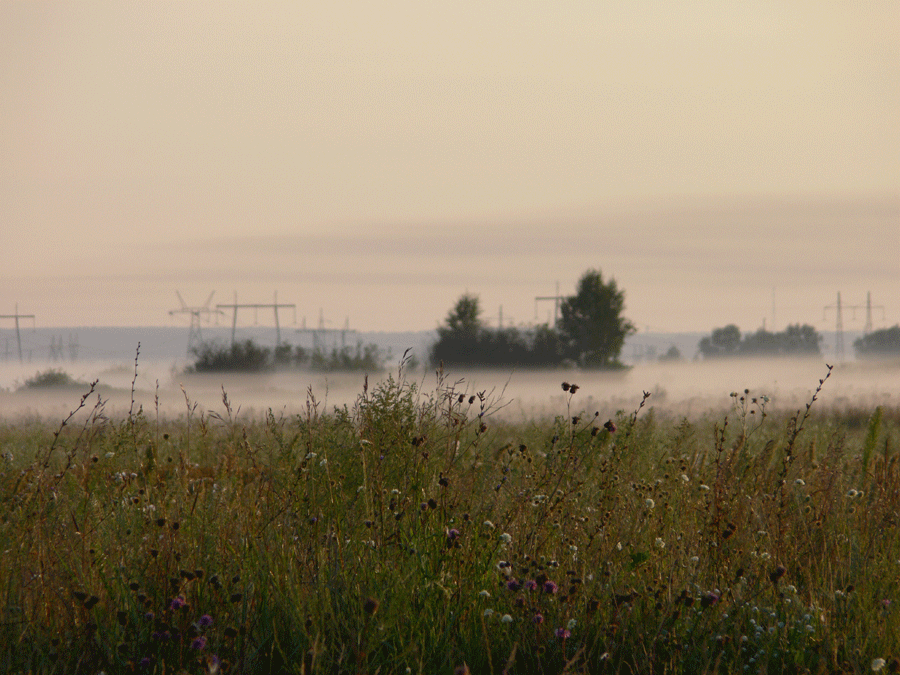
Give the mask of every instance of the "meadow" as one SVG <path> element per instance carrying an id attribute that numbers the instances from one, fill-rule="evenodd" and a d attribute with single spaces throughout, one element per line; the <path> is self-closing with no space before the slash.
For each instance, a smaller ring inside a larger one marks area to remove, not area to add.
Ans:
<path id="1" fill-rule="evenodd" d="M 731 402 L 728 411 L 687 416 L 654 408 L 654 396 L 637 390 L 632 407 L 601 415 L 581 387 L 560 377 L 558 408 L 552 416 L 519 421 L 503 415 L 504 398 L 440 373 L 432 389 L 409 377 L 400 371 L 363 385 L 352 404 L 327 407 L 310 388 L 300 412 L 240 413 L 224 389 L 216 412 L 195 403 L 186 388 L 180 415 L 132 403 L 126 414 L 111 414 L 90 385 L 65 421 L 30 417 L 0 422 L 0 671 L 28 673 L 712 673 L 855 673 L 900 671 L 900 469 L 897 458 L 900 410 L 893 407 L 827 407 L 819 401 L 831 384 L 831 367 L 824 368 L 814 394 L 796 411 L 777 410 L 762 391 L 722 392 Z"/>

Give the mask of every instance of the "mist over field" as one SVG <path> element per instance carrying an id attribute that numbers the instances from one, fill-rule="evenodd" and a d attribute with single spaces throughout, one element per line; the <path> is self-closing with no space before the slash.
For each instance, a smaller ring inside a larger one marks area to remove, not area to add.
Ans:
<path id="1" fill-rule="evenodd" d="M 640 403 L 644 391 L 651 393 L 646 405 L 677 417 L 697 417 L 709 412 L 721 414 L 732 408 L 731 392 L 749 389 L 752 396 L 770 396 L 769 409 L 791 411 L 803 407 L 827 372 L 826 358 L 794 359 L 757 359 L 741 358 L 696 362 L 691 361 L 640 363 L 621 373 L 561 369 L 544 371 L 447 369 L 444 383 L 467 395 L 486 391 L 494 415 L 513 422 L 550 418 L 559 415 L 599 412 L 604 421 L 620 410 L 632 412 Z M 161 417 L 173 418 L 185 415 L 190 405 L 196 412 L 224 414 L 223 389 L 231 405 L 246 419 L 260 419 L 268 409 L 288 415 L 304 414 L 310 390 L 319 404 L 319 412 L 331 412 L 334 407 L 352 406 L 363 390 L 365 373 L 276 372 L 268 374 L 188 374 L 175 372 L 169 362 L 140 362 L 136 381 L 132 366 L 86 361 L 66 370 L 82 381 L 99 379 L 98 391 L 86 401 L 88 410 L 101 398 L 108 415 L 125 416 L 131 408 L 131 384 L 135 380 L 135 410 L 141 407 L 152 420 L 158 408 Z M 836 365 L 819 398 L 816 408 L 871 410 L 877 406 L 900 407 L 900 361 L 865 361 Z M 50 422 L 62 419 L 78 405 L 87 385 L 41 390 L 0 391 L 0 420 L 39 416 Z M 39 364 L 1 364 L 0 375 L 5 383 L 20 383 L 44 368 Z M 437 384 L 435 370 L 418 368 L 404 374 L 408 381 L 417 383 L 424 396 L 435 392 Z M 580 388 L 568 409 L 561 382 L 577 383 Z M 369 386 L 398 373 L 393 365 L 391 371 L 368 374 Z"/>

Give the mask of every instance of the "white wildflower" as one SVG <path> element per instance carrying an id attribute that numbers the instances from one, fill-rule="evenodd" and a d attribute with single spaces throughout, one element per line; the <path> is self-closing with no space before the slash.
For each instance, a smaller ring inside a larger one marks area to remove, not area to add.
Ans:
<path id="1" fill-rule="evenodd" d="M 690 478 L 685 474 L 681 474 L 681 479 L 684 483 L 688 483 L 690 480 Z"/>
<path id="2" fill-rule="evenodd" d="M 709 491 L 710 489 L 710 487 L 708 485 L 704 484 L 700 484 L 698 488 L 702 491 Z"/>
<path id="3" fill-rule="evenodd" d="M 493 609 L 489 608 L 488 608 L 484 610 L 483 615 L 485 617 L 489 617 L 493 615 L 494 611 Z"/>
<path id="4" fill-rule="evenodd" d="M 801 487 L 806 485 L 804 480 L 801 478 L 799 478 L 795 480 L 795 485 L 799 486 Z"/>
<path id="5" fill-rule="evenodd" d="M 502 543 L 507 545 L 510 544 L 512 540 L 512 536 L 508 533 L 503 532 L 500 536 L 500 540 Z"/>
<path id="6" fill-rule="evenodd" d="M 478 595 L 482 598 L 487 599 L 491 597 L 491 594 L 486 590 L 481 590 Z"/>
<path id="7" fill-rule="evenodd" d="M 501 618 L 501 622 L 504 623 L 511 623 L 513 622 L 513 618 L 508 614 L 504 614 Z"/>
<path id="8" fill-rule="evenodd" d="M 105 454 L 105 458 L 110 459 L 114 457 L 116 453 L 112 452 L 108 452 Z"/>
<path id="9" fill-rule="evenodd" d="M 662 538 L 658 537 L 655 540 L 655 544 L 657 548 L 664 549 L 666 545 L 665 541 Z"/>
<path id="10" fill-rule="evenodd" d="M 485 520 L 483 524 L 483 526 L 490 529 L 494 529 L 495 525 L 489 520 Z"/>
<path id="11" fill-rule="evenodd" d="M 872 661 L 871 666 L 871 670 L 876 672 L 881 670 L 885 666 L 886 662 L 884 658 L 877 658 Z"/>
<path id="12" fill-rule="evenodd" d="M 648 498 L 645 500 L 645 504 L 648 508 L 649 509 L 653 509 L 655 506 L 655 502 L 652 498 Z"/>

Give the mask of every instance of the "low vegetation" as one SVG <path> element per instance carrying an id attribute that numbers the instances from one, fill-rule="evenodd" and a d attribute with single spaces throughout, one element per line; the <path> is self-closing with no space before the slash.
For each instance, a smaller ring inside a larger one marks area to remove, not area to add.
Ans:
<path id="1" fill-rule="evenodd" d="M 895 671 L 900 667 L 900 470 L 896 452 L 900 421 L 897 409 L 836 412 L 816 409 L 829 369 L 805 410 L 789 416 L 768 412 L 768 397 L 747 391 L 732 394 L 733 412 L 724 418 L 666 419 L 654 412 L 649 394 L 636 396 L 634 408 L 607 420 L 578 404 L 584 395 L 576 384 L 561 383 L 566 399 L 555 419 L 505 422 L 496 414 L 505 402 L 439 375 L 434 391 L 424 392 L 401 372 L 363 388 L 354 406 L 325 411 L 311 391 L 303 415 L 240 417 L 224 395 L 220 412 L 208 414 L 189 401 L 179 420 L 138 409 L 115 421 L 85 395 L 80 408 L 56 427 L 0 425 L 0 612 L 0 671 L 41 673 L 377 673 L 813 673 Z"/>
<path id="2" fill-rule="evenodd" d="M 384 371 L 384 360 L 390 357 L 373 344 L 363 346 L 360 342 L 353 348 L 345 346 L 340 349 L 333 347 L 331 351 L 321 348 L 310 350 L 284 343 L 273 349 L 261 346 L 249 339 L 225 345 L 213 342 L 205 342 L 193 349 L 194 363 L 187 368 L 187 372 L 202 373 L 224 372 L 257 373 L 289 368 L 319 371 L 356 371 L 379 372 Z"/>
<path id="3" fill-rule="evenodd" d="M 77 380 L 62 369 L 51 368 L 43 371 L 38 372 L 32 377 L 26 379 L 20 389 L 35 389 L 50 388 L 73 387 L 82 387 L 87 386 L 85 382 Z"/>

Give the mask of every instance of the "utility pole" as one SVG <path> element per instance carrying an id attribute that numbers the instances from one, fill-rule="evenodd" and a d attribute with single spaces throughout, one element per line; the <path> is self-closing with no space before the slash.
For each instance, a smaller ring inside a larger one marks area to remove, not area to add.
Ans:
<path id="1" fill-rule="evenodd" d="M 15 314 L 9 315 L 0 315 L 0 319 L 15 319 L 15 326 L 19 360 L 21 364 L 23 360 L 19 319 L 32 319 L 33 327 L 34 329 L 34 323 L 35 315 L 20 315 L 18 312 L 18 306 L 16 302 L 15 309 Z"/>
<path id="2" fill-rule="evenodd" d="M 535 297 L 535 317 L 537 320 L 537 303 L 540 301 L 554 301 L 554 312 L 553 327 L 555 328 L 558 322 L 560 305 L 562 301 L 566 299 L 565 296 L 560 296 L 559 283 L 557 280 L 556 287 L 556 296 L 541 296 Z"/>
<path id="3" fill-rule="evenodd" d="M 246 309 L 251 308 L 257 311 L 260 309 L 272 309 L 274 312 L 276 328 L 276 346 L 281 345 L 280 332 L 279 309 L 284 308 L 290 308 L 294 310 L 295 320 L 296 321 L 296 304 L 279 304 L 277 301 L 277 293 L 275 291 L 274 302 L 270 304 L 249 303 L 241 304 L 237 304 L 237 294 L 235 291 L 235 302 L 232 304 L 217 304 L 216 310 L 231 309 L 233 312 L 232 331 L 231 344 L 234 345 L 236 337 L 236 329 L 238 309 Z"/>

